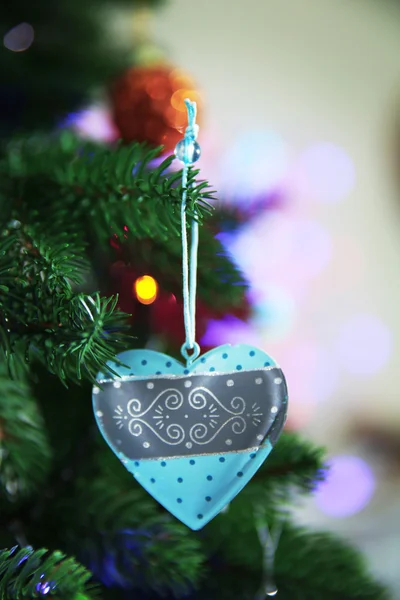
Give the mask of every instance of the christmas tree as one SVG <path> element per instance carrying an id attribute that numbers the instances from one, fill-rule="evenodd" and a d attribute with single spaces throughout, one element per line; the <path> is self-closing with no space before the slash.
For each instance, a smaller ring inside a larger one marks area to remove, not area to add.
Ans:
<path id="1" fill-rule="evenodd" d="M 3 8 L 0 23 L 4 44 L 1 50 L 0 115 L 0 191 L 1 206 L 0 271 L 1 332 L 0 391 L 0 588 L 2 599 L 50 597 L 66 599 L 104 598 L 260 599 L 277 594 L 284 599 L 388 599 L 386 589 L 370 576 L 359 553 L 329 534 L 301 530 L 289 517 L 297 495 L 311 492 L 324 475 L 323 451 L 292 433 L 284 433 L 266 462 L 228 508 L 199 532 L 193 532 L 167 512 L 141 488 L 105 444 L 96 428 L 91 403 L 92 387 L 99 371 L 110 374 L 118 352 L 152 345 L 177 358 L 183 338 L 181 265 L 181 173 L 172 156 L 161 157 L 162 149 L 143 144 L 139 136 L 129 143 L 107 144 L 84 140 L 60 124 L 88 98 L 88 92 L 120 74 L 129 64 L 128 56 L 102 35 L 101 23 L 110 8 L 106 2 L 95 0 L 34 3 L 18 0 Z M 245 281 L 215 236 L 224 227 L 237 227 L 241 215 L 219 210 L 215 194 L 196 169 L 190 168 L 187 188 L 187 216 L 201 223 L 198 289 L 198 326 L 201 331 L 208 319 L 231 314 L 244 318 L 248 312 Z"/>

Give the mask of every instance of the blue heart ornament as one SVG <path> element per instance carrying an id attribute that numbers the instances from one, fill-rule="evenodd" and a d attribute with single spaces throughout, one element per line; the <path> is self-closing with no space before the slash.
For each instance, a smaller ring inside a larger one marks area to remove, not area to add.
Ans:
<path id="1" fill-rule="evenodd" d="M 287 389 L 284 376 L 280 368 L 265 352 L 248 345 L 222 345 L 210 351 L 196 360 L 188 367 L 167 355 L 150 350 L 130 350 L 117 356 L 128 368 L 109 363 L 119 377 L 111 378 L 99 373 L 97 378 L 99 385 L 93 388 L 93 405 L 98 427 L 109 446 L 144 489 L 177 518 L 193 530 L 199 530 L 226 507 L 254 475 L 271 451 L 285 425 L 287 410 Z"/>

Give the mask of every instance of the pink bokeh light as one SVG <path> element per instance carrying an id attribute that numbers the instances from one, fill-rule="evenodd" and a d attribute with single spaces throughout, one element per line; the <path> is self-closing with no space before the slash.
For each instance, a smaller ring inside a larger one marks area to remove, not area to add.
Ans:
<path id="1" fill-rule="evenodd" d="M 321 143 L 308 147 L 300 156 L 296 168 L 296 178 L 297 186 L 302 195 L 311 197 L 313 199 L 325 202 L 337 202 L 344 199 L 352 190 L 355 184 L 355 169 L 352 160 L 345 150 L 340 147 L 330 143 Z"/>
<path id="2" fill-rule="evenodd" d="M 336 456 L 327 463 L 329 470 L 325 481 L 319 485 L 315 495 L 315 501 L 320 510 L 327 515 L 338 518 L 351 516 L 359 512 L 368 505 L 374 493 L 376 485 L 374 476 L 372 471 L 368 464 L 360 458 L 353 456 Z"/>
<path id="3" fill-rule="evenodd" d="M 327 230 L 316 221 L 308 219 L 293 219 L 286 214 L 279 212 L 271 212 L 262 216 L 250 226 L 244 228 L 237 237 L 230 242 L 229 250 L 254 287 L 263 290 L 270 280 L 274 280 L 296 297 L 301 290 L 302 285 L 320 274 L 330 263 L 333 252 L 332 240 Z"/>
<path id="4" fill-rule="evenodd" d="M 319 403 L 324 402 L 330 398 L 338 385 L 339 371 L 334 357 L 321 345 L 309 340 L 293 341 L 287 347 L 281 348 L 279 352 L 280 362 L 288 382 L 290 399 L 292 404 L 316 407 Z"/>
<path id="5" fill-rule="evenodd" d="M 344 369 L 353 374 L 360 375 L 373 375 L 379 373 L 387 364 L 391 356 L 393 349 L 393 337 L 391 332 L 384 322 L 374 315 L 361 314 L 353 317 L 342 325 L 339 329 L 335 343 L 338 355 Z"/>

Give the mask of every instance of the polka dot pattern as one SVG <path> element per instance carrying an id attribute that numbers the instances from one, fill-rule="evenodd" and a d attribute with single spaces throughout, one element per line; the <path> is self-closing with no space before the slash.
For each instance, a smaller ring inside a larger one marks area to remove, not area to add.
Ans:
<path id="1" fill-rule="evenodd" d="M 124 457 L 125 466 L 145 489 L 168 510 L 192 529 L 200 529 L 227 506 L 255 473 L 268 455 L 272 447 L 264 437 L 260 449 L 239 453 L 229 453 L 230 444 L 226 444 L 226 453 L 215 455 L 195 455 L 191 457 L 154 460 L 129 460 Z M 232 346 L 226 345 L 215 349 L 195 361 L 189 368 L 185 365 L 163 354 L 149 350 L 126 351 L 118 357 L 128 368 L 115 365 L 114 369 L 121 376 L 146 378 L 149 383 L 157 383 L 155 376 L 170 375 L 185 375 L 200 373 L 227 373 L 225 383 L 234 396 L 240 389 L 239 382 L 235 385 L 238 372 L 272 367 L 276 364 L 263 351 L 247 346 Z M 258 385 L 256 379 L 261 374 L 254 374 L 254 385 Z M 232 439 L 232 435 L 227 434 L 225 441 Z M 280 418 L 271 413 L 271 419 Z M 107 379 L 106 375 L 98 378 Z M 186 381 L 191 382 L 189 377 Z"/>

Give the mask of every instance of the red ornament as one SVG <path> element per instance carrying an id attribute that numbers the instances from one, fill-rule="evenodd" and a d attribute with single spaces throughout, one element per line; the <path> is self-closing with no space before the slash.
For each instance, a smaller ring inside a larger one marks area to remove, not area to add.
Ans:
<path id="1" fill-rule="evenodd" d="M 196 101 L 198 106 L 201 102 L 192 80 L 187 74 L 180 70 L 162 65 L 150 67 L 134 67 L 130 69 L 115 82 L 110 91 L 113 117 L 122 138 L 125 142 L 146 142 L 152 146 L 163 145 L 166 151 L 171 152 L 182 138 L 182 134 L 187 124 L 187 111 L 184 102 L 185 98 Z"/>

